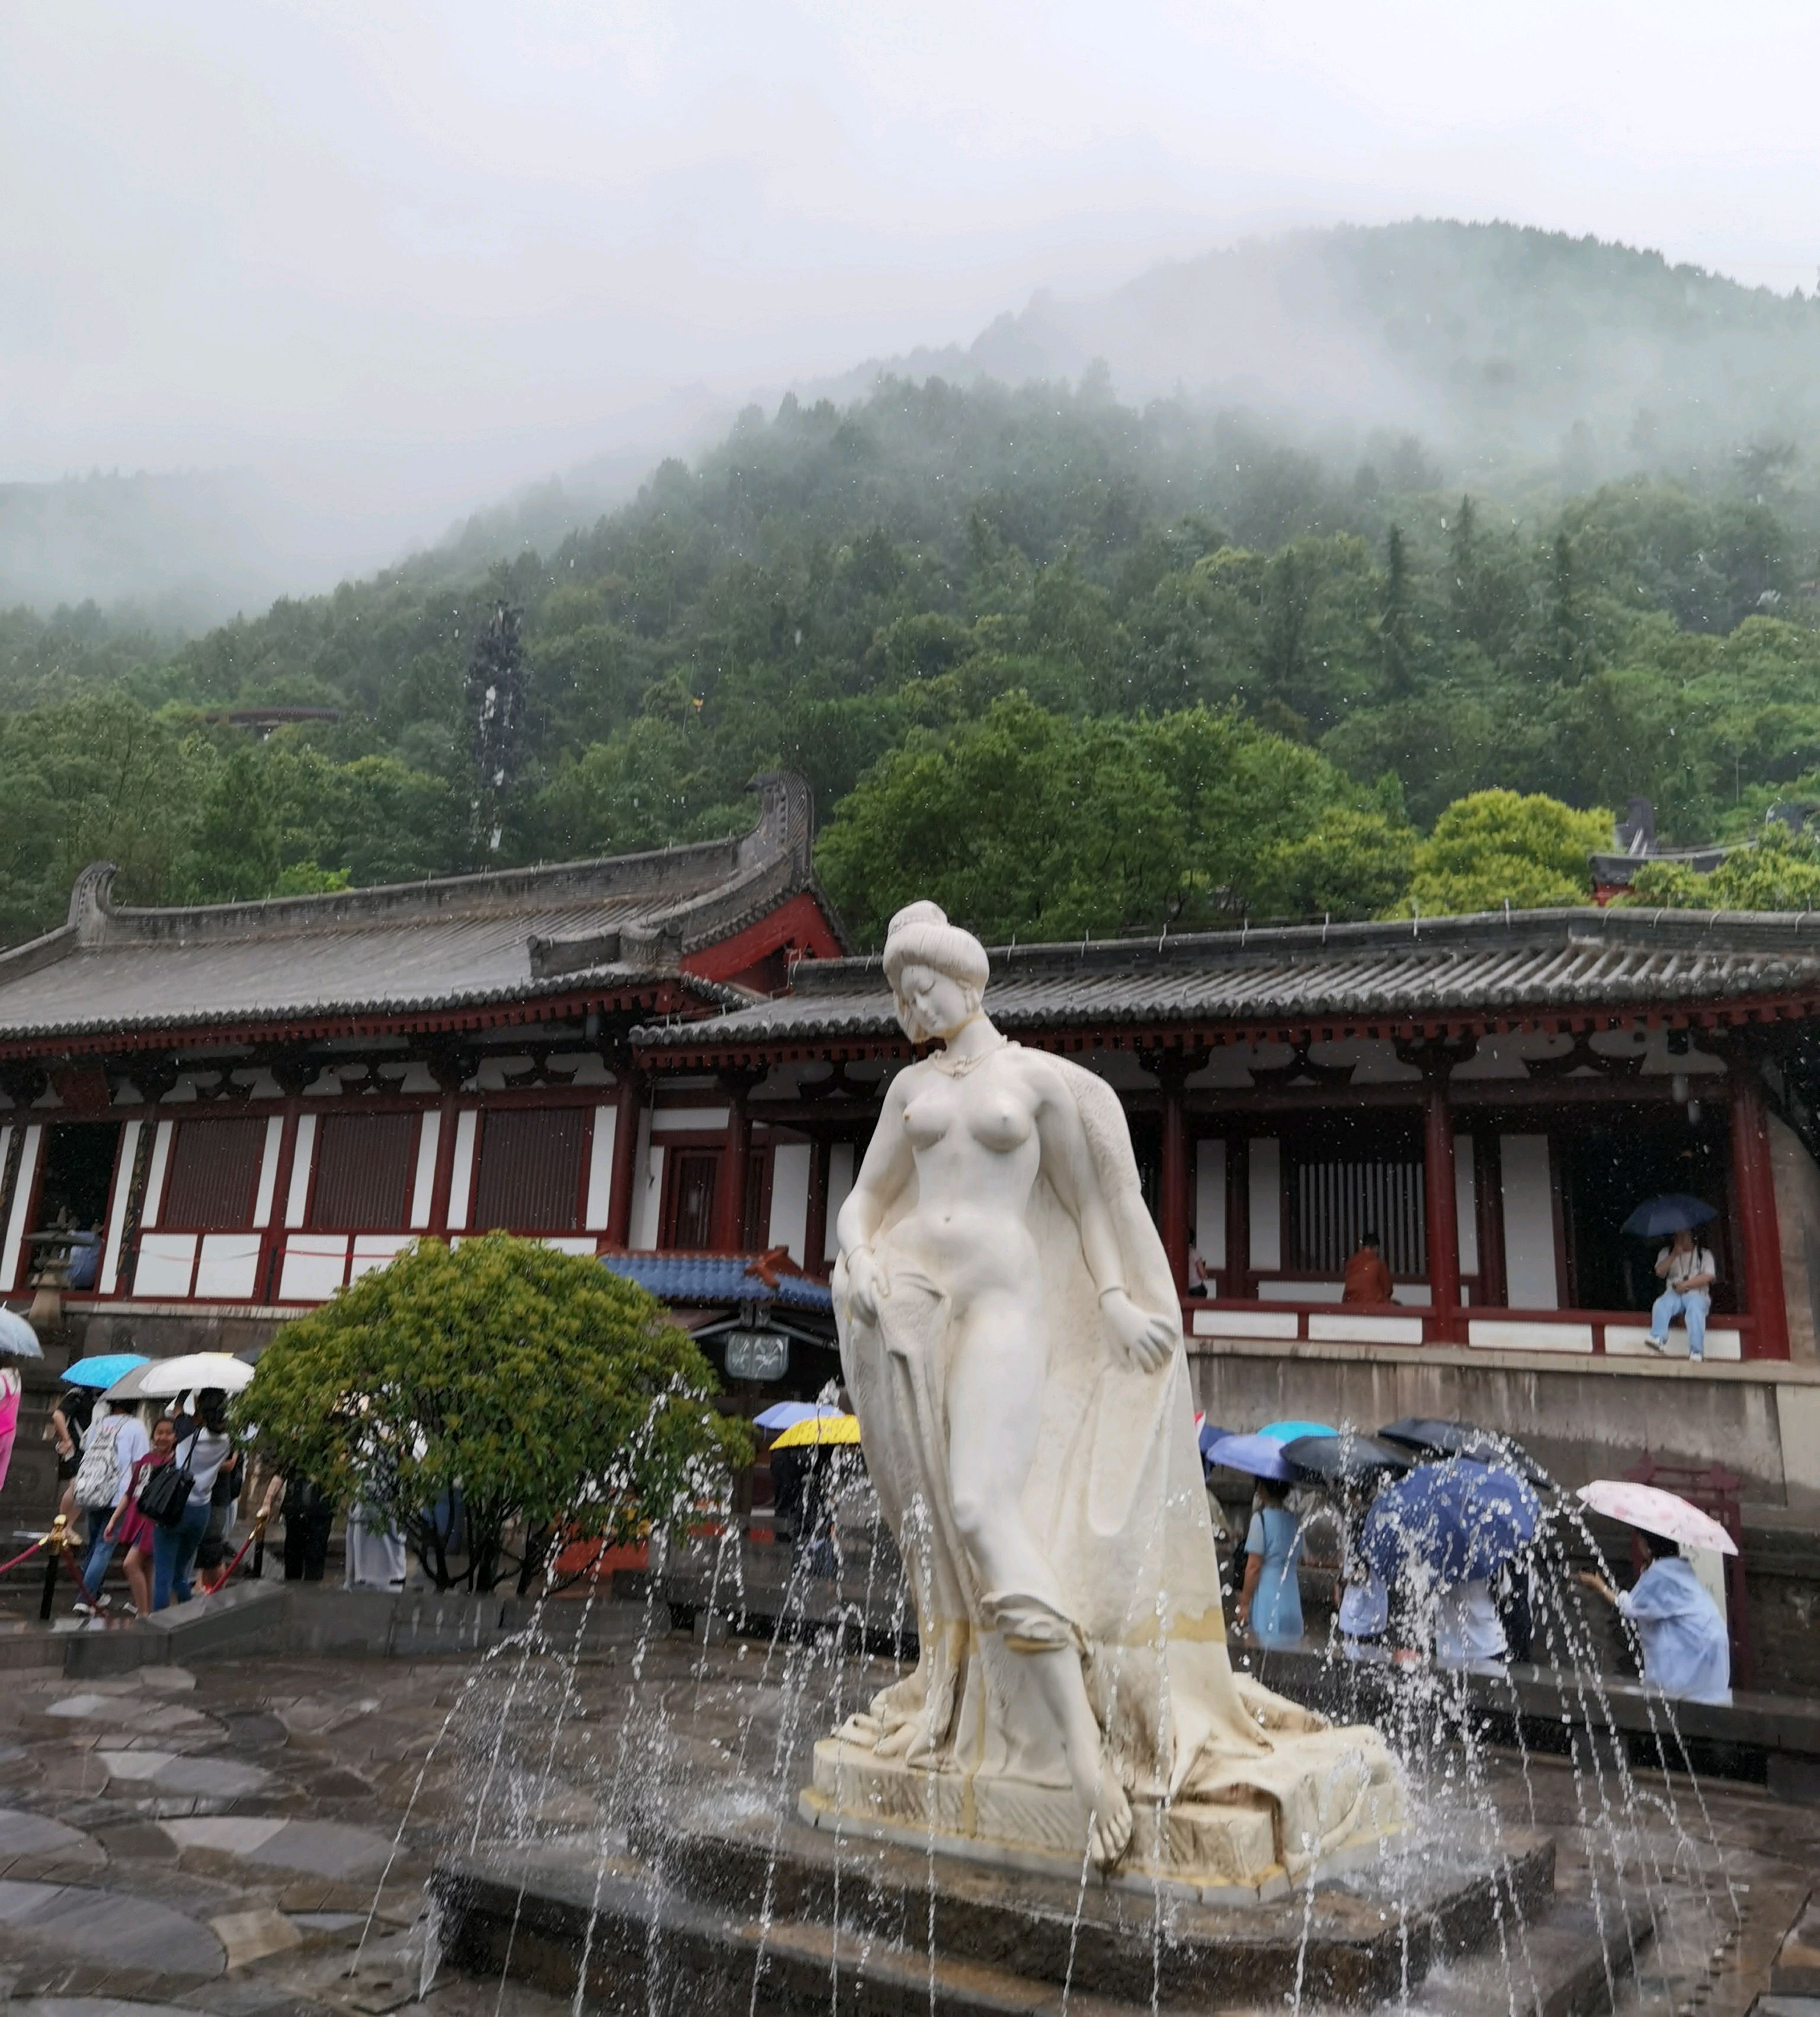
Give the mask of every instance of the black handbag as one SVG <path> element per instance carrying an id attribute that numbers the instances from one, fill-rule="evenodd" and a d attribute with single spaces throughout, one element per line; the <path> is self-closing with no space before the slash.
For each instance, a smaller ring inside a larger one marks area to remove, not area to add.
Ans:
<path id="1" fill-rule="evenodd" d="M 141 1490 L 137 1503 L 140 1513 L 154 1525 L 168 1529 L 180 1526 L 189 1504 L 193 1480 L 192 1465 L 200 1428 L 190 1438 L 186 1456 L 180 1465 L 175 1460 L 152 1470 Z"/>

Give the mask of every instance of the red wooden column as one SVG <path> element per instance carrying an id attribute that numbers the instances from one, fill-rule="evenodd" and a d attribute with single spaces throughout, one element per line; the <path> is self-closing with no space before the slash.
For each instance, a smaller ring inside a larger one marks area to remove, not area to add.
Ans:
<path id="1" fill-rule="evenodd" d="M 610 1244 L 624 1250 L 629 1244 L 634 1189 L 637 1178 L 637 1149 L 643 1091 L 643 1076 L 629 1061 L 618 1070 L 616 1091 L 616 1115 L 606 1238 Z"/>
<path id="2" fill-rule="evenodd" d="M 747 1098 L 755 1075 L 724 1073 L 722 1082 L 728 1096 L 728 1120 L 715 1196 L 715 1249 L 723 1254 L 743 1251 L 748 1166 L 751 1135 Z"/>
<path id="3" fill-rule="evenodd" d="M 830 1142 L 824 1138 L 817 1138 L 813 1144 L 805 1221 L 803 1268 L 808 1275 L 821 1278 L 827 1270 L 825 1254 L 827 1242 Z"/>
<path id="4" fill-rule="evenodd" d="M 1444 1064 L 1431 1076 L 1425 1113 L 1425 1225 L 1433 1337 L 1443 1341 L 1458 1337 L 1459 1327 L 1460 1283 L 1453 1115 L 1447 1095 Z"/>
<path id="5" fill-rule="evenodd" d="M 1785 1360 L 1789 1350 L 1782 1257 L 1765 1110 L 1753 1066 L 1735 1058 L 1730 1069 L 1731 1142 L 1735 1192 L 1740 1215 L 1738 1231 L 1746 1308 L 1753 1319 L 1752 1357 Z"/>

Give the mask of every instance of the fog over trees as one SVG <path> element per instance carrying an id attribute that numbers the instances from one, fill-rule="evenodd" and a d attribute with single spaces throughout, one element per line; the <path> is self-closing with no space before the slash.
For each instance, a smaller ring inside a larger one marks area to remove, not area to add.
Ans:
<path id="1" fill-rule="evenodd" d="M 808 773 L 824 818 L 823 873 L 864 938 L 914 882 L 991 933 L 1144 930 L 1281 915 L 1361 915 L 1562 896 L 1566 861 L 1604 826 L 1537 806 L 1538 794 L 1586 814 L 1648 794 L 1670 840 L 1756 832 L 1771 803 L 1820 794 L 1820 305 L 1670 268 L 1651 254 L 1500 227 L 1423 224 L 1298 236 L 1161 270 L 1097 304 L 1034 305 L 972 345 L 748 407 L 702 453 L 652 468 L 629 502 L 598 516 L 571 485 L 524 493 L 408 561 L 192 634 L 156 586 L 208 578 L 207 536 L 153 485 L 92 491 L 84 533 L 98 554 L 136 548 L 135 606 L 32 608 L 20 495 L 0 492 L 0 929 L 13 940 L 58 920 L 75 870 L 105 854 L 136 901 L 243 897 L 662 844 L 743 826 L 748 778 L 780 763 Z M 474 642 L 503 606 L 517 613 L 524 691 L 510 770 L 477 824 Z M 339 710 L 253 741 L 226 713 L 276 705 Z M 986 836 L 967 860 L 941 853 L 944 818 L 967 806 Z"/>

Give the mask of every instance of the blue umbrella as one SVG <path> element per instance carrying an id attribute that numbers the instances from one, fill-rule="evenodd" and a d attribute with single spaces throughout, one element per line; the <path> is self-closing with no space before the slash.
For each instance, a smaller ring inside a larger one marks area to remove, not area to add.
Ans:
<path id="1" fill-rule="evenodd" d="M 1335 1436 L 1339 1432 L 1332 1426 L 1306 1420 L 1285 1420 L 1267 1424 L 1257 1431 L 1259 1434 L 1285 1444 L 1306 1437 Z"/>
<path id="2" fill-rule="evenodd" d="M 1203 1421 L 1198 1431 L 1198 1448 L 1204 1460 L 1211 1460 L 1211 1453 L 1216 1444 L 1230 1436 L 1233 1432 L 1213 1423 Z"/>
<path id="3" fill-rule="evenodd" d="M 1541 1505 L 1533 1488 L 1512 1472 L 1457 1457 L 1443 1463 L 1421 1466 L 1381 1491 L 1367 1515 L 1359 1536 L 1361 1553 L 1387 1583 L 1401 1580 L 1417 1564 L 1426 1566 L 1441 1589 L 1490 1575 L 1534 1537 L 1541 1518 Z"/>
<path id="4" fill-rule="evenodd" d="M 1689 1194 L 1669 1193 L 1651 1198 L 1637 1207 L 1623 1224 L 1622 1232 L 1642 1237 L 1654 1237 L 1696 1228 L 1717 1218 L 1717 1210 Z"/>
<path id="5" fill-rule="evenodd" d="M 0 1308 L 0 1353 L 25 1358 L 42 1358 L 42 1347 L 31 1326 L 23 1318 Z"/>
<path id="6" fill-rule="evenodd" d="M 131 1353 L 117 1353 L 94 1356 L 74 1362 L 67 1369 L 63 1377 L 70 1385 L 103 1390 L 112 1387 L 129 1372 L 150 1362 L 145 1356 Z"/>
<path id="7" fill-rule="evenodd" d="M 1227 1435 L 1215 1443 L 1208 1454 L 1209 1462 L 1257 1477 L 1285 1481 L 1292 1481 L 1296 1474 L 1283 1455 L 1283 1445 L 1262 1434 Z"/>
<path id="8" fill-rule="evenodd" d="M 755 1425 L 766 1430 L 780 1431 L 819 1416 L 834 1416 L 843 1412 L 832 1405 L 786 1401 L 775 1403 L 755 1417 Z"/>

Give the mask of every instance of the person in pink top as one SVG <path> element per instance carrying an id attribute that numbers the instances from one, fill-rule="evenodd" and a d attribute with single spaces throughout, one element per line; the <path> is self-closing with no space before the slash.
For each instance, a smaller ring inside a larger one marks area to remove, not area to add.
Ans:
<path id="1" fill-rule="evenodd" d="M 121 1498 L 103 1532 L 109 1543 L 124 1545 L 128 1549 L 123 1565 L 137 1614 L 143 1618 L 151 1611 L 151 1573 L 157 1527 L 139 1510 L 138 1499 L 151 1470 L 170 1461 L 178 1439 L 175 1422 L 165 1416 L 153 1424 L 150 1452 L 134 1462 Z"/>
<path id="2" fill-rule="evenodd" d="M 22 1384 L 18 1369 L 10 1365 L 0 1366 L 0 1488 L 3 1488 L 9 1470 L 16 1432 Z"/>

